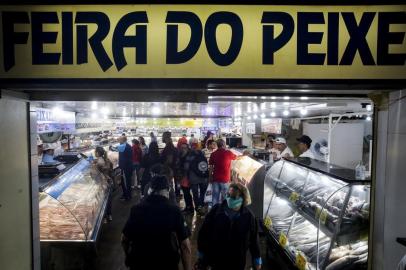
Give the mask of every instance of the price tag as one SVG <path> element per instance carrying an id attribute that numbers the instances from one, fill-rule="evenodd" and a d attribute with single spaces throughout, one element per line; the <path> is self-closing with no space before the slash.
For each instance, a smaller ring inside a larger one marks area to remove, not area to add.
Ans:
<path id="1" fill-rule="evenodd" d="M 281 232 L 279 238 L 279 243 L 282 248 L 285 248 L 287 246 L 288 240 L 286 235 L 284 234 L 286 233 Z"/>
<path id="2" fill-rule="evenodd" d="M 82 156 L 79 154 L 78 153 L 77 158 L 81 159 Z"/>
<path id="3" fill-rule="evenodd" d="M 320 216 L 320 220 L 322 224 L 326 224 L 328 214 L 326 209 L 325 209 L 321 212 Z"/>
<path id="4" fill-rule="evenodd" d="M 267 216 L 264 221 L 264 224 L 267 229 L 270 230 L 270 229 L 272 225 L 272 219 L 268 216 Z"/>
<path id="5" fill-rule="evenodd" d="M 292 203 L 296 203 L 297 202 L 299 198 L 299 194 L 296 192 L 292 192 L 289 198 L 289 199 Z"/>
<path id="6" fill-rule="evenodd" d="M 305 256 L 300 252 L 298 252 L 296 256 L 296 265 L 299 269 L 300 270 L 306 270 L 307 262 L 307 260 Z"/>

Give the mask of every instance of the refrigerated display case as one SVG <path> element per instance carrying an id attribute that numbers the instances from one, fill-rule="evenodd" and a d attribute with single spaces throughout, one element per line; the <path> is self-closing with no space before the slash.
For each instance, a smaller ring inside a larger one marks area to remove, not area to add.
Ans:
<path id="1" fill-rule="evenodd" d="M 368 251 L 369 217 L 370 195 L 370 181 L 355 180 L 355 171 L 308 158 L 298 158 L 298 159 L 278 161 L 270 168 L 265 178 L 264 193 L 264 216 L 263 223 L 269 237 L 270 243 L 277 247 L 287 258 L 290 263 L 300 269 L 318 270 L 361 269 L 367 269 Z"/>
<path id="2" fill-rule="evenodd" d="M 263 208 L 264 182 L 266 171 L 266 163 L 261 160 L 256 160 L 248 156 L 243 156 L 238 159 L 232 162 L 231 170 L 232 174 L 232 181 L 240 183 L 247 187 L 250 192 L 252 202 L 249 207 L 253 212 L 256 217 L 262 218 Z M 241 153 L 233 149 L 231 151 L 241 157 Z"/>
<path id="3" fill-rule="evenodd" d="M 66 243 L 67 242 L 96 242 L 107 201 L 108 195 L 110 191 L 106 180 L 102 174 L 87 160 L 81 159 L 78 163 L 44 187 L 40 191 L 39 213 L 40 223 L 40 239 L 41 243 L 52 242 Z"/>

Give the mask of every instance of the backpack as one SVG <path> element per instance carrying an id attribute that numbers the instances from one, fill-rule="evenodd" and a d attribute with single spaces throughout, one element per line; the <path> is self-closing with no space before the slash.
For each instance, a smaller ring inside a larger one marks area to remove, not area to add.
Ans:
<path id="1" fill-rule="evenodd" d="M 190 169 L 199 177 L 204 178 L 208 178 L 209 175 L 208 164 L 207 160 L 203 152 L 199 151 L 198 152 L 190 165 Z"/>

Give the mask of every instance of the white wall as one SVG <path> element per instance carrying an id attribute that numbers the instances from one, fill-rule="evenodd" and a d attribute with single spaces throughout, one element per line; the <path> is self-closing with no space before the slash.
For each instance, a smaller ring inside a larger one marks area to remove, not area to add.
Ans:
<path id="1" fill-rule="evenodd" d="M 335 126 L 332 133 L 330 152 L 331 157 L 330 162 L 333 164 L 349 168 L 354 168 L 361 159 L 362 161 L 364 125 L 363 123 L 340 123 Z M 313 142 L 315 143 L 321 139 L 328 140 L 328 124 L 310 124 L 305 122 L 303 125 L 303 134 L 305 134 L 312 138 Z"/>
<path id="2" fill-rule="evenodd" d="M 25 102 L 6 97 L 2 94 L 0 101 L 0 198 L 0 269 L 9 270 L 25 270 L 32 269 L 32 233 L 31 224 L 32 220 L 31 201 L 30 169 L 28 117 L 27 103 Z"/>
<path id="3" fill-rule="evenodd" d="M 373 242 L 373 270 L 384 270 L 395 269 L 402 256 L 406 254 L 406 248 L 396 242 L 396 237 L 406 237 L 406 133 L 406 91 L 390 92 L 389 110 L 379 112 L 379 121 L 377 137 L 378 142 L 376 155 L 377 159 L 376 170 L 375 200 Z"/>

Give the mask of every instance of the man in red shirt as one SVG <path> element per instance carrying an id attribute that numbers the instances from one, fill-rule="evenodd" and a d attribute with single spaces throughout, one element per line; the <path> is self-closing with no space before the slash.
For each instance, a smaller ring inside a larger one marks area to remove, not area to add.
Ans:
<path id="1" fill-rule="evenodd" d="M 220 203 L 220 193 L 223 199 L 224 197 L 228 190 L 229 185 L 231 176 L 231 161 L 237 159 L 237 156 L 233 153 L 225 148 L 225 142 L 221 138 L 216 141 L 218 149 L 211 154 L 209 162 L 212 187 L 212 204 L 213 206 Z"/>
<path id="2" fill-rule="evenodd" d="M 132 142 L 132 154 L 133 170 L 135 170 L 135 172 L 136 178 L 138 182 L 137 186 L 140 186 L 140 182 L 139 175 L 140 166 L 142 158 L 142 150 L 140 146 L 140 142 L 136 139 L 133 139 Z M 133 189 L 135 184 L 136 183 L 133 183 Z"/>
<path id="3" fill-rule="evenodd" d="M 181 138 L 180 137 L 177 143 L 177 147 L 179 151 L 180 149 L 183 143 L 184 144 L 188 144 L 187 135 L 185 134 L 183 134 Z"/>

